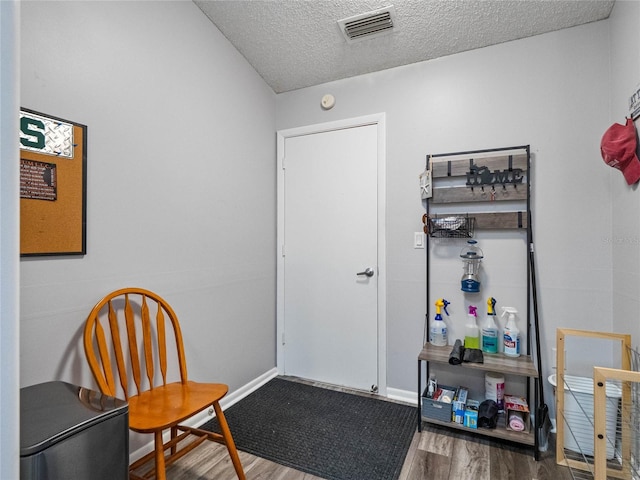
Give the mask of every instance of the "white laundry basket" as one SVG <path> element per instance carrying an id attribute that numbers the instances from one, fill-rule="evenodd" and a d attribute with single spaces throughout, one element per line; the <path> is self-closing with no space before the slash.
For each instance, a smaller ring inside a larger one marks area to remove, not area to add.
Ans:
<path id="1" fill-rule="evenodd" d="M 564 438 L 564 448 L 590 456 L 594 456 L 594 426 L 593 379 L 586 377 L 564 375 L 564 418 L 559 418 L 556 411 L 556 422 L 565 421 Z M 606 414 L 607 458 L 610 459 L 614 457 L 615 453 L 616 433 L 618 421 L 620 399 L 622 395 L 621 388 L 607 381 L 606 392 Z M 556 373 L 548 377 L 549 382 L 556 388 Z"/>

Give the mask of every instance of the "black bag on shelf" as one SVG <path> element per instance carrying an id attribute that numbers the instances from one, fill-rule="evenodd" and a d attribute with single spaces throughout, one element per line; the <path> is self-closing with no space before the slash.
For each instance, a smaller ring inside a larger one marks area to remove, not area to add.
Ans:
<path id="1" fill-rule="evenodd" d="M 483 363 L 484 359 L 483 358 L 483 354 L 482 350 L 478 349 L 468 348 L 464 348 L 463 362 L 472 363 Z"/>
<path id="2" fill-rule="evenodd" d="M 449 359 L 449 364 L 454 365 L 459 365 L 462 363 L 464 354 L 464 348 L 460 339 L 457 339 L 450 354 Z"/>
<path id="3" fill-rule="evenodd" d="M 495 428 L 497 424 L 498 414 L 498 407 L 496 402 L 492 400 L 485 400 L 479 405 L 478 410 L 478 427 L 491 429 Z"/>

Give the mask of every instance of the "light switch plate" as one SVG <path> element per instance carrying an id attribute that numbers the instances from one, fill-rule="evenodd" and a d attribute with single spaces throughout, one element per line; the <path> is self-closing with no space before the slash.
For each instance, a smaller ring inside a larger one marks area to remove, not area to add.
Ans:
<path id="1" fill-rule="evenodd" d="M 422 232 L 414 232 L 414 248 L 417 249 L 424 249 L 425 247 L 425 240 L 424 233 Z"/>

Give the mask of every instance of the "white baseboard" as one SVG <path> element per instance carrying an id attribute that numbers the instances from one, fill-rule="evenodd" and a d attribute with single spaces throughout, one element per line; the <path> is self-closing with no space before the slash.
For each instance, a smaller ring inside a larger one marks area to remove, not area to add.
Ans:
<path id="1" fill-rule="evenodd" d="M 415 391 L 410 391 L 397 389 L 387 387 L 387 398 L 398 401 L 415 405 L 417 406 L 418 403 L 417 394 Z"/>
<path id="2" fill-rule="evenodd" d="M 233 405 L 247 396 L 259 388 L 278 375 L 278 369 L 273 368 L 242 387 L 229 394 L 222 399 L 220 403 L 223 410 Z"/>
<path id="3" fill-rule="evenodd" d="M 273 368 L 236 390 L 225 396 L 220 402 L 220 406 L 225 410 L 247 396 L 278 375 L 277 369 Z M 184 425 L 192 427 L 199 427 L 216 416 L 213 414 L 209 414 L 208 410 L 205 410 L 185 421 Z M 150 452 L 154 450 L 154 443 L 151 441 L 130 454 L 130 463 L 132 463 Z M 169 439 L 170 432 L 165 433 L 165 442 Z"/>

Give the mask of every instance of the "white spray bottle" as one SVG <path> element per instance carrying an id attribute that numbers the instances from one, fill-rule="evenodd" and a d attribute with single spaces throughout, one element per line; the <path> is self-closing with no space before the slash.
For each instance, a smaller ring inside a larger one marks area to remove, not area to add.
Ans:
<path id="1" fill-rule="evenodd" d="M 442 307 L 448 317 L 448 314 L 447 308 L 450 302 L 442 298 L 440 298 L 435 302 L 436 310 L 435 318 L 430 327 L 429 332 L 429 340 L 432 345 L 437 346 L 445 346 L 448 344 L 447 333 L 447 328 L 446 324 L 442 318 L 441 311 Z"/>
<path id="2" fill-rule="evenodd" d="M 508 319 L 503 332 L 504 346 L 504 355 L 512 357 L 519 357 L 521 353 L 520 350 L 520 333 L 516 325 L 515 316 L 518 313 L 516 309 L 511 307 L 503 307 L 503 315 L 508 314 Z"/>

